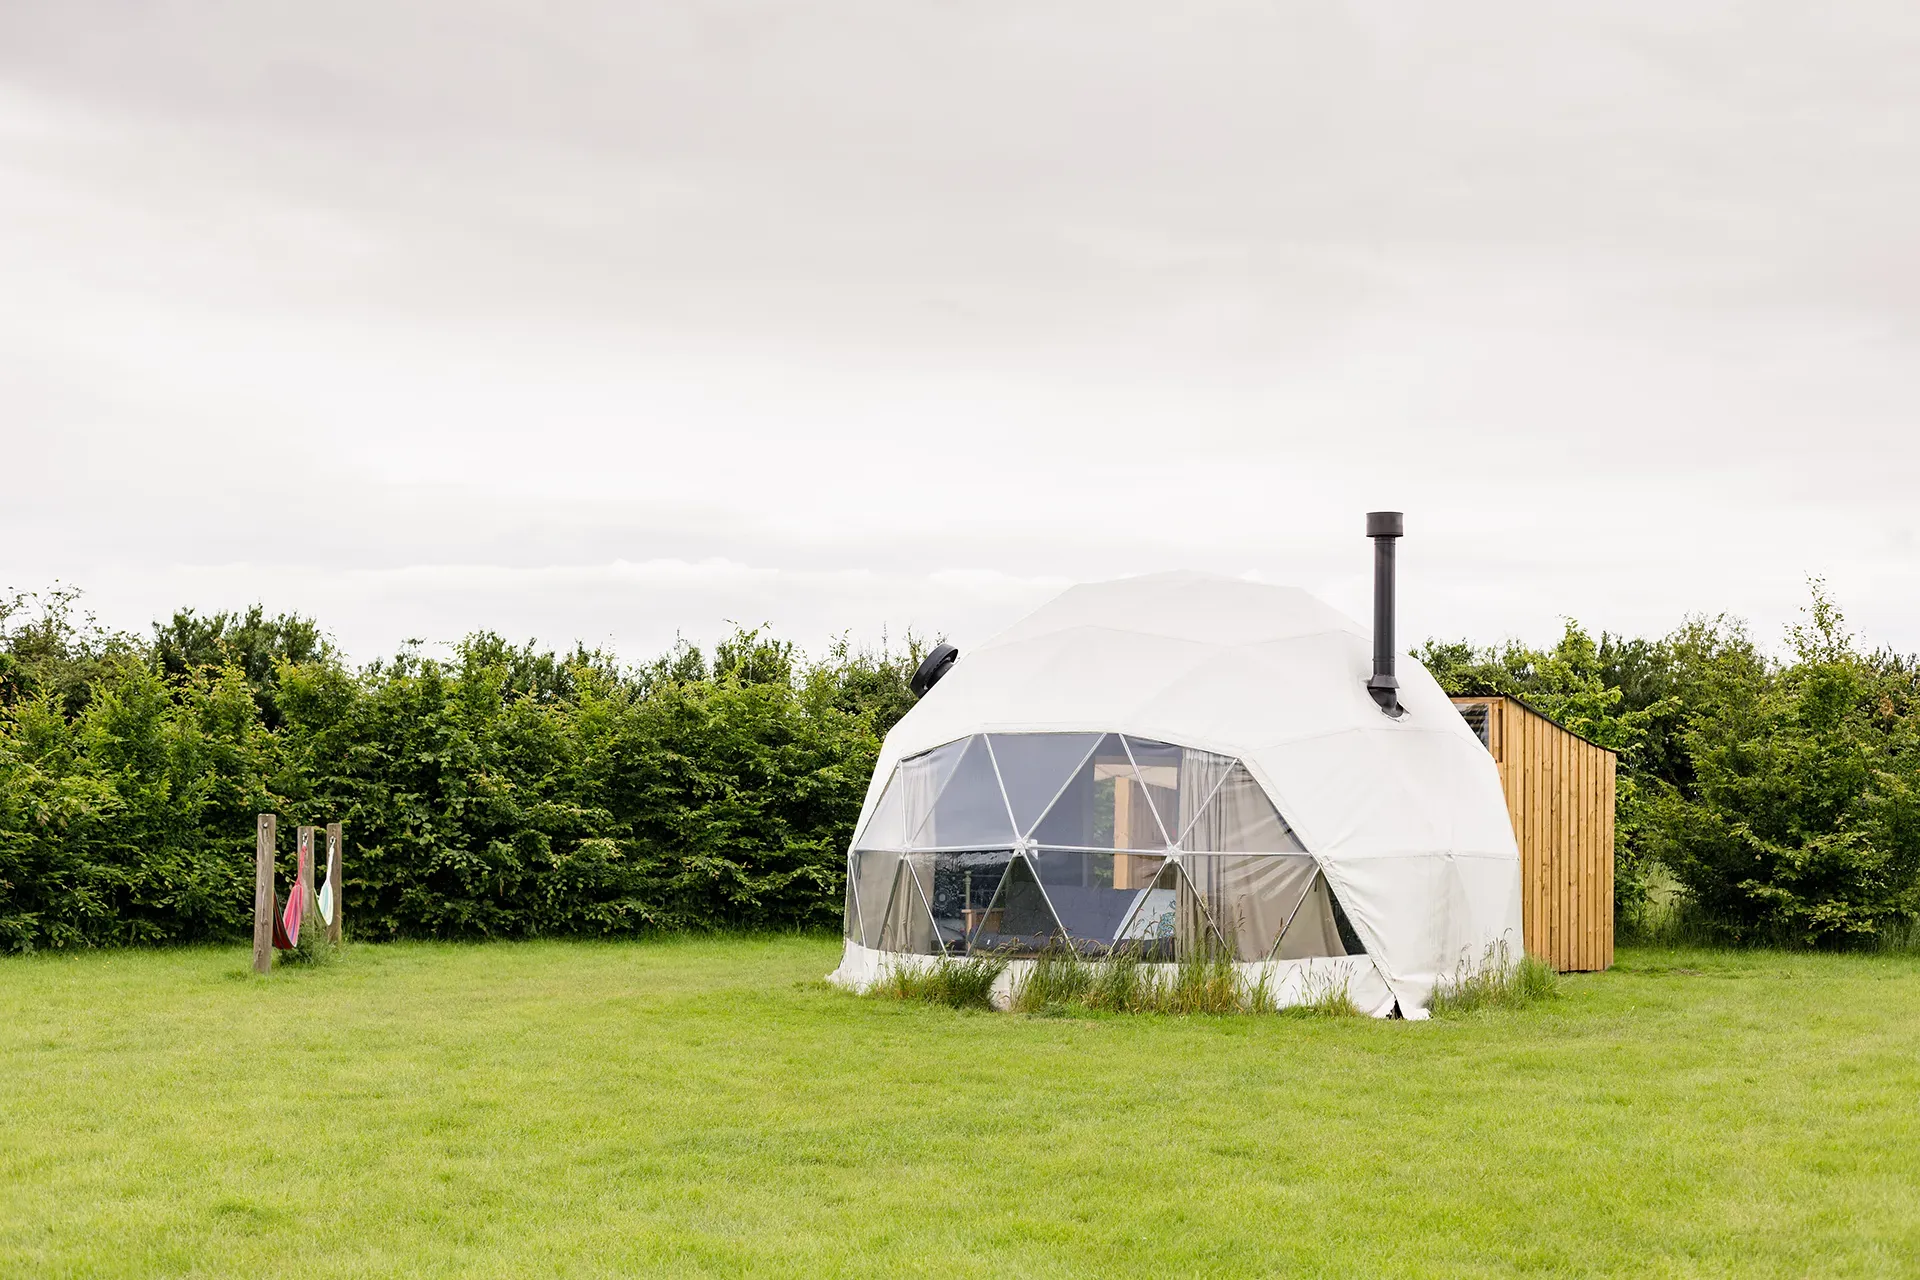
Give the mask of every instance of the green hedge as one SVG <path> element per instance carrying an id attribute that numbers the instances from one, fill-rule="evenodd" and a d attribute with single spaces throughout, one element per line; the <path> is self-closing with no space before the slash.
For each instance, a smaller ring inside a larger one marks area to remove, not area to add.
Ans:
<path id="1" fill-rule="evenodd" d="M 1846 629 L 1840 613 L 1816 579 L 1803 624 L 1789 628 L 1781 656 L 1766 655 L 1736 620 L 1695 617 L 1661 640 L 1591 637 L 1573 621 L 1552 650 L 1429 643 L 1419 654 L 1451 693 L 1516 695 L 1621 755 L 1616 822 L 1616 909 L 1629 929 L 1657 919 L 1701 940 L 1835 948 L 1887 940 L 1909 945 L 1920 917 L 1920 659 L 1886 650 L 1864 651 Z M 1657 878 L 1678 888 L 1671 901 L 1658 902 L 1651 890 Z"/>
<path id="2" fill-rule="evenodd" d="M 409 648 L 393 659 L 350 671 L 307 618 L 180 612 L 145 638 L 107 632 L 76 614 L 74 592 L 0 598 L 0 950 L 234 939 L 250 932 L 255 813 L 277 811 L 283 824 L 345 822 L 352 929 L 359 937 L 500 937 L 746 927 L 832 928 L 842 910 L 844 850 L 883 734 L 912 702 L 905 683 L 919 652 L 853 652 L 843 644 L 815 663 L 755 631 L 739 631 L 706 655 L 685 645 L 637 670 L 583 648 L 562 656 L 477 633 L 441 662 Z M 1514 693 L 1621 754 L 1616 879 L 1619 912 L 1631 925 L 1657 878 L 1679 888 L 1667 910 L 1724 939 L 1840 947 L 1913 931 L 1920 920 L 1920 661 L 1888 652 L 1861 652 L 1817 583 L 1805 626 L 1792 629 L 1783 656 L 1767 656 L 1736 622 L 1695 619 L 1661 640 L 1592 637 L 1573 622 L 1553 649 L 1429 642 L 1418 654 L 1453 693 Z"/>
<path id="3" fill-rule="evenodd" d="M 712 663 L 686 647 L 642 670 L 621 672 L 604 655 L 580 651 L 567 660 L 478 634 L 444 663 L 411 652 L 353 673 L 318 645 L 295 660 L 260 663 L 254 633 L 288 622 L 216 615 L 197 662 L 159 643 L 150 649 L 73 624 L 54 659 L 21 641 L 0 680 L 0 950 L 234 939 L 251 932 L 255 813 L 277 811 L 282 827 L 339 820 L 347 828 L 351 929 L 357 937 L 507 937 L 549 934 L 623 935 L 654 928 L 837 927 L 843 895 L 843 855 L 884 731 L 911 701 L 904 684 L 915 655 L 854 654 L 841 647 L 819 664 L 798 663 L 790 648 L 745 631 L 719 646 Z"/>

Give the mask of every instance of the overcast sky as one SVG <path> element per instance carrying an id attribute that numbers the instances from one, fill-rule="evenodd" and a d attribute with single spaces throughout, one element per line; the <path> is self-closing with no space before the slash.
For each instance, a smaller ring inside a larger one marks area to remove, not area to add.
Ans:
<path id="1" fill-rule="evenodd" d="M 80 585 L 104 621 L 138 629 L 176 606 L 289 608 L 317 615 L 356 659 L 486 626 L 517 637 L 611 643 L 629 658 L 761 620 L 815 649 L 831 634 L 946 633 L 964 648 L 1071 581 L 1187 566 L 1298 584 L 1363 615 L 1370 568 L 1362 512 L 1404 508 L 1403 622 L 1407 634 L 1550 640 L 1565 615 L 1617 631 L 1663 633 L 1688 612 L 1736 612 L 1772 642 L 1821 573 L 1867 640 L 1920 650 L 1920 12 L 1913 4 L 1084 3 L 383 0 L 231 4 L 0 0 L 0 586 Z"/>

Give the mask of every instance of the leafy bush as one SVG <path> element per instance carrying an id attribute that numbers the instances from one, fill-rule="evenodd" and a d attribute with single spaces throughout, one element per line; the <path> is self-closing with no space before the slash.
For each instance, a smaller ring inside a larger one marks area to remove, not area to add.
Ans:
<path id="1" fill-rule="evenodd" d="M 278 812 L 282 827 L 342 820 L 347 838 L 347 924 L 357 937 L 493 937 L 738 927 L 827 928 L 839 923 L 845 846 L 879 749 L 878 729 L 900 715 L 913 656 L 835 649 L 827 662 L 806 664 L 790 647 L 744 629 L 718 646 L 712 666 L 690 646 L 631 672 L 584 648 L 562 658 L 480 632 L 443 662 L 409 649 L 357 672 L 347 670 L 309 624 L 290 616 L 177 614 L 147 647 L 78 619 L 67 593 L 34 610 L 19 596 L 0 610 L 0 950 L 240 938 L 251 934 L 255 813 Z"/>
<path id="2" fill-rule="evenodd" d="M 1920 694 L 1911 664 L 1891 656 L 1858 653 L 1837 609 L 1817 585 L 1807 624 L 1791 631 L 1794 662 L 1774 667 L 1720 666 L 1701 672 L 1709 687 L 1682 735 L 1694 776 L 1691 787 L 1664 795 L 1651 808 L 1657 853 L 1689 895 L 1692 909 L 1730 940 L 1824 946 L 1867 942 L 1886 931 L 1908 928 L 1920 914 Z"/>
<path id="3" fill-rule="evenodd" d="M 1640 833 L 1645 788 L 1660 785 L 1644 767 L 1651 733 L 1680 704 L 1656 674 L 1666 673 L 1671 653 L 1663 646 L 1634 641 L 1636 648 L 1604 632 L 1598 643 L 1576 622 L 1569 620 L 1558 644 L 1543 652 L 1512 642 L 1498 648 L 1478 649 L 1466 642 L 1430 642 L 1415 652 L 1449 694 L 1468 696 L 1516 696 L 1574 732 L 1616 752 L 1619 762 L 1616 790 L 1615 839 L 1615 908 L 1629 913 L 1644 900 L 1647 859 Z M 1619 683 L 1622 664 L 1637 662 L 1645 668 L 1636 689 L 1641 697 L 1632 701 Z"/>
<path id="4" fill-rule="evenodd" d="M 858 652 L 842 640 L 817 662 L 757 630 L 739 630 L 707 653 L 686 644 L 633 669 L 582 646 L 560 654 L 476 632 L 444 662 L 413 649 L 350 671 L 311 618 L 262 611 L 175 615 L 145 639 L 101 627 L 65 588 L 0 596 L 0 950 L 245 938 L 251 930 L 255 812 L 278 812 L 283 826 L 341 820 L 347 829 L 349 926 L 358 937 L 490 937 L 743 927 L 832 928 L 843 904 L 843 855 L 883 735 L 913 703 L 907 683 L 921 646 Z M 1784 661 L 1765 656 L 1736 621 L 1696 618 L 1657 641 L 1590 634 L 1573 622 L 1551 649 L 1430 642 L 1417 653 L 1451 693 L 1516 695 L 1620 754 L 1615 885 L 1622 924 L 1723 940 L 1821 946 L 1900 945 L 1920 933 L 1920 659 L 1858 649 L 1820 584 Z M 1028 982 L 1042 1007 L 1068 1001 L 1099 1009 L 1209 1009 L 1266 997 L 1234 989 L 1221 966 L 1195 956 L 1171 976 L 1121 952 L 1091 968 L 1069 956 Z M 1678 898 L 1654 903 L 1655 876 L 1671 876 Z"/>
<path id="5" fill-rule="evenodd" d="M 1519 695 L 1571 728 L 1621 753 L 1616 822 L 1616 912 L 1628 934 L 1676 933 L 1725 941 L 1825 946 L 1864 944 L 1920 923 L 1920 664 L 1914 657 L 1859 651 L 1822 584 L 1814 580 L 1805 625 L 1790 629 L 1786 660 L 1769 660 L 1735 620 L 1695 617 L 1661 640 L 1629 640 L 1603 633 L 1597 644 L 1574 622 L 1552 651 L 1429 642 L 1419 653 L 1449 693 Z M 1653 903 L 1648 888 L 1663 868 L 1677 883 L 1682 901 Z"/>

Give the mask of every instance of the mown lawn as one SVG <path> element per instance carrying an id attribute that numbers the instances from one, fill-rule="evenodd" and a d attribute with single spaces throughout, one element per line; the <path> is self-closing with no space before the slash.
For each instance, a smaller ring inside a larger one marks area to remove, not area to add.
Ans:
<path id="1" fill-rule="evenodd" d="M 1264 1018 L 1033 1018 L 857 1000 L 822 985 L 838 941 L 794 939 L 354 948 L 337 966 L 254 978 L 237 948 L 0 960 L 0 1276 L 770 1275 L 926 1276 L 1283 1275 L 1920 1275 L 1920 963 L 1911 958 L 1625 951 L 1615 972 L 1566 979 L 1566 997 L 1544 1009 L 1425 1024 Z"/>

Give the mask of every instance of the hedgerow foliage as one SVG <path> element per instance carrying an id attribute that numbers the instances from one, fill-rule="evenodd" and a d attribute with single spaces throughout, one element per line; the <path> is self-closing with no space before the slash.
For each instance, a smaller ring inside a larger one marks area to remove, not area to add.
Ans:
<path id="1" fill-rule="evenodd" d="M 356 672 L 345 668 L 306 619 L 176 615 L 147 645 L 73 617 L 70 592 L 42 602 L 16 597 L 0 617 L 5 659 L 0 665 L 0 949 L 232 939 L 251 932 L 255 813 L 278 812 L 287 849 L 293 824 L 343 821 L 349 838 L 352 929 L 360 938 L 628 934 L 654 928 L 835 927 L 842 903 L 844 850 L 884 732 L 912 700 L 904 684 L 916 656 L 836 650 L 815 664 L 756 631 L 739 631 L 707 657 L 686 645 L 643 669 L 622 671 L 605 655 L 581 649 L 566 658 L 475 634 L 446 662 L 410 650 Z"/>
<path id="2" fill-rule="evenodd" d="M 1821 945 L 1857 942 L 1897 930 L 1920 915 L 1920 676 L 1910 659 L 1858 652 L 1837 608 L 1817 589 L 1808 624 L 1791 630 L 1792 661 L 1769 668 L 1735 664 L 1705 667 L 1701 705 L 1682 730 L 1692 784 L 1664 792 L 1650 806 L 1651 851 L 1674 873 L 1702 918 L 1741 940 Z"/>
<path id="3" fill-rule="evenodd" d="M 1678 908 L 1699 933 L 1735 941 L 1838 947 L 1911 930 L 1920 915 L 1920 666 L 1913 657 L 1859 648 L 1821 582 L 1815 580 L 1804 624 L 1790 629 L 1786 654 L 1764 655 L 1737 621 L 1696 617 L 1660 641 L 1602 635 L 1597 643 L 1574 621 L 1552 651 L 1431 643 L 1418 653 L 1450 693 L 1517 695 L 1569 727 L 1620 752 L 1616 848 L 1616 906 L 1630 920 L 1645 904 L 1650 872 L 1664 868 L 1682 891 Z"/>
<path id="4" fill-rule="evenodd" d="M 883 734 L 913 701 L 905 683 L 919 652 L 855 652 L 842 644 L 816 662 L 758 631 L 738 631 L 706 654 L 685 644 L 637 669 L 582 647 L 565 656 L 476 633 L 444 661 L 409 647 L 389 660 L 350 670 L 310 618 L 180 611 L 145 638 L 107 631 L 77 610 L 77 593 L 0 597 L 0 950 L 233 939 L 251 931 L 255 813 L 280 814 L 284 860 L 294 824 L 343 821 L 348 835 L 351 927 L 359 937 L 506 937 L 545 934 L 624 935 L 654 929 L 834 926 L 843 904 L 843 855 Z M 1920 662 L 1888 652 L 1862 652 L 1817 582 L 1806 622 L 1772 658 L 1727 618 L 1694 619 L 1658 641 L 1590 634 L 1572 621 L 1552 649 L 1428 642 L 1417 654 L 1451 693 L 1515 695 L 1620 755 L 1616 904 L 1631 924 L 1656 870 L 1677 884 L 1687 921 L 1723 938 L 1838 947 L 1914 929 L 1920 920 Z"/>

